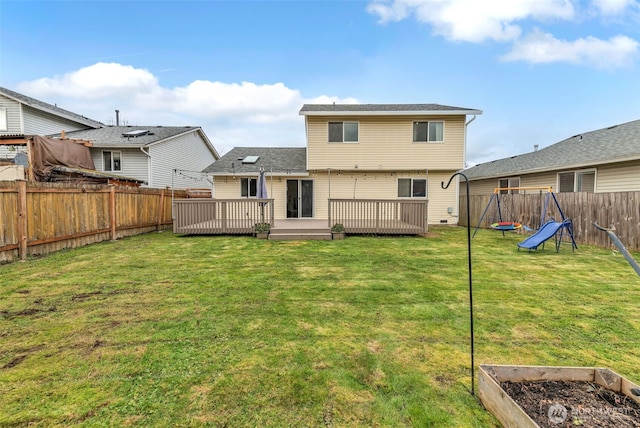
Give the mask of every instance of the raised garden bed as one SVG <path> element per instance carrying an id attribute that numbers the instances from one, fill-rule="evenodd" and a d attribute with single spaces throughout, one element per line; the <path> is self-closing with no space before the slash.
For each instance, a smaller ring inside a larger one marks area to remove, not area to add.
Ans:
<path id="1" fill-rule="evenodd" d="M 483 405 L 506 427 L 528 428 L 533 427 L 640 427 L 640 398 L 632 392 L 640 393 L 638 386 L 607 368 L 534 366 L 481 365 L 478 377 L 479 388 L 478 395 Z"/>

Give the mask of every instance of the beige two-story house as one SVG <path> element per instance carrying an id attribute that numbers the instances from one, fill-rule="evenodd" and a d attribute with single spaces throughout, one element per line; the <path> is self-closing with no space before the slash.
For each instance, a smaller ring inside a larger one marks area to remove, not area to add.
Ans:
<path id="1" fill-rule="evenodd" d="M 428 224 L 456 224 L 458 217 L 458 180 L 445 191 L 440 185 L 464 167 L 467 132 L 468 126 L 482 110 L 430 104 L 333 104 L 325 105 L 305 104 L 298 113 L 305 118 L 306 146 L 295 148 L 262 148 L 236 147 L 204 170 L 214 177 L 214 196 L 219 199 L 256 198 L 258 175 L 261 170 L 266 172 L 268 197 L 274 199 L 274 219 L 327 219 L 330 214 L 328 201 L 340 199 L 361 200 L 412 200 L 428 202 Z"/>

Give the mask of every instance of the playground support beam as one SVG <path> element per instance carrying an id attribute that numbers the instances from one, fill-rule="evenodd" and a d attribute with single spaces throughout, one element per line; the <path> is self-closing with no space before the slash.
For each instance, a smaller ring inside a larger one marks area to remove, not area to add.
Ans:
<path id="1" fill-rule="evenodd" d="M 605 228 L 597 224 L 597 222 L 592 222 L 593 226 L 602 231 L 606 232 L 611 240 L 614 244 L 620 251 L 639 276 L 640 274 L 640 266 L 638 263 L 631 255 L 619 238 L 615 235 L 613 226 L 610 228 Z"/>

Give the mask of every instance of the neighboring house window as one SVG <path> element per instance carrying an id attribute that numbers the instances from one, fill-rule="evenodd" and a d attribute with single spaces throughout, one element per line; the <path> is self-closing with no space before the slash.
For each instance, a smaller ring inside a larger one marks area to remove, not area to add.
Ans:
<path id="1" fill-rule="evenodd" d="M 7 112 L 6 108 L 0 108 L 0 131 L 7 131 L 8 129 Z"/>
<path id="2" fill-rule="evenodd" d="M 103 171 L 122 171 L 121 156 L 121 151 L 103 151 Z"/>
<path id="3" fill-rule="evenodd" d="M 256 197 L 257 191 L 257 178 L 241 178 L 241 197 Z"/>
<path id="4" fill-rule="evenodd" d="M 440 121 L 423 121 L 418 122 L 413 122 L 413 142 L 443 142 L 444 140 L 443 136 L 444 130 L 444 122 Z"/>
<path id="5" fill-rule="evenodd" d="M 595 193 L 595 170 L 587 170 L 585 171 L 578 171 L 559 173 L 558 176 L 558 186 L 559 192 L 582 192 Z"/>
<path id="6" fill-rule="evenodd" d="M 513 177 L 511 178 L 507 178 L 499 179 L 499 188 L 504 189 L 520 187 L 520 177 Z M 518 194 L 520 190 L 500 190 L 500 194 Z"/>
<path id="7" fill-rule="evenodd" d="M 408 178 L 406 179 L 402 178 L 398 180 L 398 197 L 426 197 L 427 185 L 427 179 L 414 179 Z"/>
<path id="8" fill-rule="evenodd" d="M 358 122 L 329 122 L 328 126 L 329 138 L 329 142 L 357 143 L 359 131 L 358 126 Z"/>

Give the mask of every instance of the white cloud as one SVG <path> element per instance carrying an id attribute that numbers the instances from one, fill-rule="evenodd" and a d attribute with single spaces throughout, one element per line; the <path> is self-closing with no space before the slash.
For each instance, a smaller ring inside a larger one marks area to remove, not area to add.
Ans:
<path id="1" fill-rule="evenodd" d="M 608 69 L 626 65 L 633 61 L 638 55 L 640 43 L 625 36 L 618 36 L 605 40 L 592 37 L 581 38 L 573 41 L 559 40 L 552 35 L 536 29 L 530 34 L 514 43 L 512 51 L 501 58 L 506 61 L 523 61 L 533 63 L 567 62 L 572 64 L 594 66 L 598 68 Z"/>
<path id="2" fill-rule="evenodd" d="M 631 9 L 635 7 L 636 9 L 640 8 L 640 3 L 636 0 L 592 0 L 591 2 L 595 8 L 598 12 L 604 15 L 616 15 L 620 14 L 626 10 Z"/>
<path id="3" fill-rule="evenodd" d="M 640 0 L 592 0 L 588 3 L 578 0 L 495 0 L 489 1 L 467 0 L 374 0 L 367 8 L 368 12 L 377 16 L 382 24 L 404 20 L 413 16 L 420 22 L 430 25 L 434 34 L 444 37 L 449 40 L 477 43 L 489 40 L 512 43 L 511 51 L 501 58 L 507 61 L 522 61 L 533 63 L 565 62 L 602 68 L 613 68 L 633 62 L 638 52 L 638 42 L 622 34 L 605 40 L 592 36 L 587 36 L 571 41 L 561 40 L 550 34 L 537 29 L 525 35 L 521 26 L 535 24 L 542 25 L 552 21 L 578 21 L 588 16 L 592 18 L 610 18 L 640 11 Z"/>
<path id="4" fill-rule="evenodd" d="M 115 93 L 124 93 L 132 90 L 141 91 L 149 91 L 158 86 L 158 81 L 149 71 L 115 63 L 106 63 L 100 62 L 93 65 L 63 75 L 50 78 L 43 78 L 21 84 L 21 88 L 43 95 L 61 95 L 73 97 L 97 99 Z"/>
<path id="5" fill-rule="evenodd" d="M 556 19 L 566 20 L 574 18 L 575 12 L 572 2 L 568 0 L 494 0 L 490 1 L 466 0 L 394 0 L 390 3 L 383 1 L 375 1 L 367 7 L 368 12 L 379 17 L 380 23 L 385 23 L 404 20 L 413 14 L 419 22 L 431 25 L 435 34 L 456 41 L 479 42 L 486 40 L 506 41 L 516 39 L 521 33 L 521 29 L 515 22 L 527 19 L 541 20 Z"/>
<path id="6" fill-rule="evenodd" d="M 232 83 L 204 80 L 196 80 L 183 87 L 167 88 L 161 86 L 159 80 L 150 71 L 116 63 L 99 63 L 59 76 L 24 82 L 18 85 L 19 92 L 108 124 L 114 124 L 114 109 L 120 110 L 121 123 L 133 125 L 164 125 L 168 126 L 201 125 L 220 153 L 224 153 L 236 146 L 254 146 L 305 145 L 304 122 L 298 113 L 304 103 L 356 103 L 357 99 L 321 95 L 307 99 L 296 89 L 287 87 L 284 83 L 258 84 L 250 82 Z"/>

